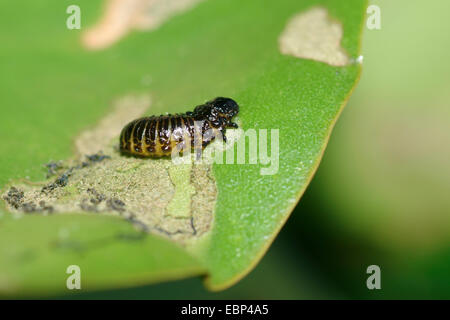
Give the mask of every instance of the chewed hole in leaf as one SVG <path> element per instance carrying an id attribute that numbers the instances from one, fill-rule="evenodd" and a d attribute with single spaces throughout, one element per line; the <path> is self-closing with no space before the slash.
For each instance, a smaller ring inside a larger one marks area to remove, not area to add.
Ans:
<path id="1" fill-rule="evenodd" d="M 50 179 L 41 183 L 30 183 L 14 184 L 1 195 L 9 209 L 17 214 L 43 214 L 84 212 L 90 214 L 118 215 L 128 220 L 146 231 L 164 236 L 183 244 L 205 234 L 211 229 L 217 195 L 217 190 L 212 171 L 212 163 L 197 163 L 192 161 L 178 164 L 173 162 L 171 158 L 154 159 L 150 158 L 139 158 L 122 155 L 117 149 L 118 135 L 124 122 L 124 108 L 130 111 L 130 102 L 141 102 L 128 116 L 135 116 L 145 103 L 140 100 L 122 99 L 113 112 L 99 122 L 99 126 L 82 133 L 75 142 L 79 153 L 101 148 L 103 151 L 72 160 L 53 162 L 46 165 Z"/>
<path id="2" fill-rule="evenodd" d="M 108 47 L 121 39 L 133 29 L 144 30 L 152 30 L 157 28 L 174 15 L 184 12 L 204 0 L 122 0 L 118 1 L 112 0 L 104 0 L 104 11 L 100 20 L 91 28 L 84 33 L 82 40 L 84 46 L 89 49 L 94 50 L 103 49 Z"/>
<path id="3" fill-rule="evenodd" d="M 310 59 L 327 63 L 334 66 L 345 66 L 351 62 L 345 51 L 340 45 L 343 34 L 342 25 L 329 17 L 327 9 L 320 7 L 316 7 L 294 16 L 287 24 L 285 29 L 279 39 L 279 43 L 280 51 L 284 54 L 306 59 Z"/>

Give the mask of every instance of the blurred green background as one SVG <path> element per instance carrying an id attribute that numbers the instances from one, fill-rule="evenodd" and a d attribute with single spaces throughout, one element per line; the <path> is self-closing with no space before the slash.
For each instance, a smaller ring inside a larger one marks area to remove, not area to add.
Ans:
<path id="1" fill-rule="evenodd" d="M 450 38 L 446 34 L 450 27 L 447 14 L 450 10 L 450 3 L 445 1 L 410 2 L 381 0 L 370 2 L 381 7 L 381 30 L 364 30 L 363 45 L 363 74 L 360 82 L 336 126 L 322 163 L 313 181 L 268 253 L 252 273 L 232 288 L 218 293 L 207 292 L 203 287 L 200 278 L 139 288 L 75 295 L 80 298 L 125 298 L 263 299 L 346 298 L 369 299 L 403 298 L 450 299 L 450 163 L 450 62 Z M 381 267 L 381 290 L 368 290 L 366 286 L 366 268 L 373 263 Z"/>

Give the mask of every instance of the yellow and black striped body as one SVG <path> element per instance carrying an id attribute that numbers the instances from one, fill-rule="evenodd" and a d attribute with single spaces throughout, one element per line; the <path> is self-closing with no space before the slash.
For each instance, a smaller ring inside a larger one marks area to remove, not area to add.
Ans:
<path id="1" fill-rule="evenodd" d="M 196 107 L 193 112 L 189 112 L 182 114 L 154 116 L 137 119 L 127 124 L 123 129 L 120 136 L 120 149 L 122 152 L 145 157 L 157 157 L 170 156 L 174 150 L 180 152 L 189 142 L 192 149 L 195 146 L 203 148 L 213 141 L 217 134 L 209 134 L 212 132 L 220 132 L 225 140 L 225 131 L 226 127 L 238 127 L 235 123 L 231 122 L 231 118 L 238 113 L 238 106 L 233 100 L 226 98 L 217 98 L 205 104 Z"/>
<path id="2" fill-rule="evenodd" d="M 195 120 L 192 116 L 182 115 L 168 115 L 147 117 L 138 119 L 131 122 L 123 129 L 120 140 L 121 144 L 121 151 L 132 154 L 147 157 L 159 157 L 172 155 L 170 154 L 179 144 L 189 140 L 192 146 L 194 145 L 195 132 L 194 128 Z"/>

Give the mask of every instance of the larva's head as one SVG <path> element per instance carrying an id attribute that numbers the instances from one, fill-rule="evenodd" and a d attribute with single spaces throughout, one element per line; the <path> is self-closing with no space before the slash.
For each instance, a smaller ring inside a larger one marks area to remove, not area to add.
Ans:
<path id="1" fill-rule="evenodd" d="M 239 110 L 239 106 L 238 105 L 233 99 L 221 97 L 217 97 L 217 98 L 211 101 L 212 108 L 216 111 L 219 116 L 222 117 L 226 118 L 227 120 L 231 120 L 231 118 L 238 114 Z"/>
<path id="2" fill-rule="evenodd" d="M 217 126 L 221 126 L 229 124 L 234 116 L 238 114 L 239 110 L 239 106 L 233 99 L 221 97 L 218 97 L 213 100 L 209 101 L 203 105 L 197 106 L 194 110 L 194 114 L 200 118 L 206 119 L 210 121 Z"/>

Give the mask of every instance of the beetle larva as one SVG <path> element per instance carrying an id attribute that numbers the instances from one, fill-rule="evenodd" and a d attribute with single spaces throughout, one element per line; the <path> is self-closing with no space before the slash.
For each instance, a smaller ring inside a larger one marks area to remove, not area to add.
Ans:
<path id="1" fill-rule="evenodd" d="M 169 156 L 175 148 L 179 149 L 184 146 L 187 140 L 193 148 L 196 144 L 195 139 L 201 139 L 200 146 L 202 149 L 215 139 L 219 132 L 226 142 L 225 134 L 226 128 L 238 128 L 237 124 L 232 122 L 232 118 L 239 112 L 239 106 L 235 101 L 229 98 L 219 97 L 196 107 L 193 112 L 187 112 L 182 114 L 154 116 L 137 119 L 127 124 L 123 129 L 120 136 L 120 149 L 122 152 L 145 157 L 156 157 Z"/>

